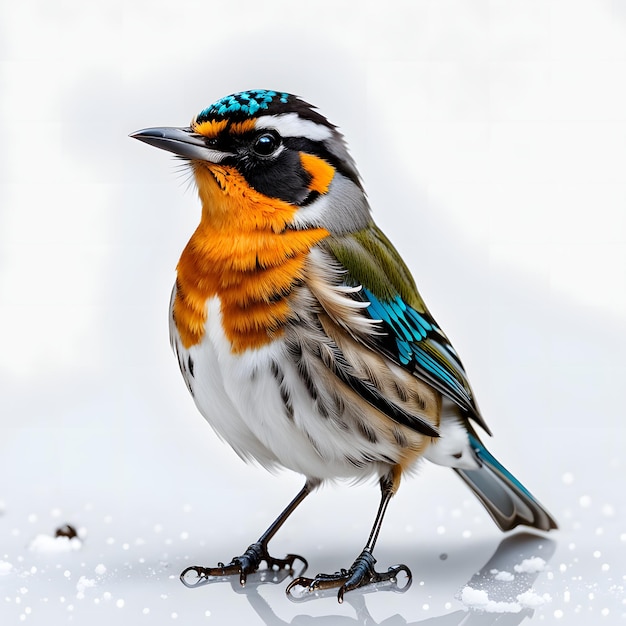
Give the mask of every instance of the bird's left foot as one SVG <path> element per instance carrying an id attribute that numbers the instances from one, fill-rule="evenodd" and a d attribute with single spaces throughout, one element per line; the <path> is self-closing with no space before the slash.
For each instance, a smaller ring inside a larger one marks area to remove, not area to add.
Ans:
<path id="1" fill-rule="evenodd" d="M 248 547 L 244 554 L 233 558 L 230 564 L 218 563 L 217 567 L 210 567 L 192 566 L 185 569 L 180 575 L 181 582 L 186 586 L 192 588 L 204 585 L 214 581 L 238 574 L 241 586 L 245 586 L 248 575 L 258 572 L 263 561 L 267 566 L 267 570 L 274 571 L 282 570 L 290 572 L 293 570 L 295 561 L 300 560 L 304 567 L 299 571 L 303 572 L 307 566 L 306 560 L 299 555 L 289 554 L 283 559 L 274 558 L 269 554 L 265 545 L 259 541 Z"/>
<path id="2" fill-rule="evenodd" d="M 405 592 L 411 584 L 412 575 L 408 567 L 402 564 L 396 565 L 388 568 L 386 573 L 377 572 L 374 568 L 376 560 L 369 550 L 364 550 L 355 561 L 348 571 L 344 569 L 331 575 L 325 574 L 319 574 L 313 579 L 301 576 L 292 581 L 287 587 L 286 592 L 289 598 L 296 601 L 308 599 L 309 594 L 329 589 L 339 588 L 337 595 L 338 601 L 342 604 L 344 594 L 355 589 L 381 584 L 385 584 L 392 587 L 394 591 Z M 398 576 L 403 572 L 406 577 L 402 585 L 398 584 Z"/>

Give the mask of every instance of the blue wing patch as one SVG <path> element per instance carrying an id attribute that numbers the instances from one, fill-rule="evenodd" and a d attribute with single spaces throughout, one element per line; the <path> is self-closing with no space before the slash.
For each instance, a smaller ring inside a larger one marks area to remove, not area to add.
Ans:
<path id="1" fill-rule="evenodd" d="M 413 369 L 417 375 L 431 384 L 439 391 L 449 397 L 466 410 L 489 432 L 476 406 L 470 386 L 459 358 L 443 332 L 436 325 L 433 319 L 427 314 L 422 314 L 406 304 L 399 295 L 388 301 L 382 301 L 369 290 L 364 287 L 361 292 L 362 296 L 370 304 L 366 311 L 372 319 L 381 321 L 388 332 L 386 346 L 378 346 L 403 367 Z"/>

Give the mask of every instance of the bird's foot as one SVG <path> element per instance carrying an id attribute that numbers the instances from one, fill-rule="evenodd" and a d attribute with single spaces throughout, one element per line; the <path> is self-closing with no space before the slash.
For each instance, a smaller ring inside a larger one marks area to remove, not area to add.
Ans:
<path id="1" fill-rule="evenodd" d="M 239 581 L 242 587 L 246 584 L 247 577 L 259 570 L 261 563 L 265 563 L 268 570 L 293 570 L 294 564 L 298 559 L 303 565 L 301 572 L 305 571 L 308 565 L 307 560 L 298 555 L 290 554 L 283 559 L 277 559 L 269 555 L 267 548 L 262 542 L 256 542 L 248 547 L 244 554 L 233 558 L 229 565 L 219 562 L 217 567 L 210 567 L 192 566 L 185 569 L 180 575 L 180 580 L 185 586 L 192 588 L 204 585 L 219 579 L 239 574 Z"/>
<path id="2" fill-rule="evenodd" d="M 301 576 L 292 581 L 287 587 L 286 592 L 289 598 L 295 601 L 305 600 L 317 592 L 332 589 L 339 588 L 337 595 L 338 601 L 342 604 L 344 594 L 355 589 L 382 584 L 391 588 L 395 591 L 404 592 L 411 586 L 412 574 L 406 565 L 400 564 L 388 568 L 387 572 L 377 572 L 374 568 L 376 560 L 369 550 L 364 550 L 355 561 L 348 571 L 344 569 L 331 575 L 325 574 L 319 574 L 313 579 Z M 404 573 L 404 581 L 399 583 L 398 578 L 401 573 Z"/>

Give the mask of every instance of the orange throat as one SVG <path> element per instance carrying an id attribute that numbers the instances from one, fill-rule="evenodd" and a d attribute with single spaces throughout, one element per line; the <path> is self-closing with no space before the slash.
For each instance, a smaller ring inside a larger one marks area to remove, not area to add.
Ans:
<path id="1" fill-rule="evenodd" d="M 324 229 L 293 230 L 288 228 L 298 207 L 277 199 L 269 198 L 252 189 L 237 171 L 230 167 L 193 162 L 193 167 L 203 208 L 201 222 L 183 252 L 177 267 L 176 292 L 173 307 L 174 321 L 184 346 L 188 348 L 202 341 L 206 329 L 208 299 L 217 296 L 220 302 L 223 329 L 233 352 L 238 353 L 263 346 L 282 334 L 285 325 L 294 315 L 289 301 L 294 289 L 304 278 L 304 268 L 308 251 L 330 233 Z"/>

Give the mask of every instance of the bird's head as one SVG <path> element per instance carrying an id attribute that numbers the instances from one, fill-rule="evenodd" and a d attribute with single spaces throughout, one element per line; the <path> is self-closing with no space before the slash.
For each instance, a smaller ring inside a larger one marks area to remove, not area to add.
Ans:
<path id="1" fill-rule="evenodd" d="M 337 128 L 312 106 L 294 95 L 268 90 L 249 90 L 224 97 L 201 111 L 186 128 L 158 127 L 136 131 L 131 136 L 151 145 L 167 150 L 190 163 L 203 205 L 203 220 L 248 220 L 256 224 L 265 223 L 270 213 L 273 229 L 323 226 L 337 233 L 354 231 L 364 227 L 369 219 L 369 209 L 355 165 Z"/>

